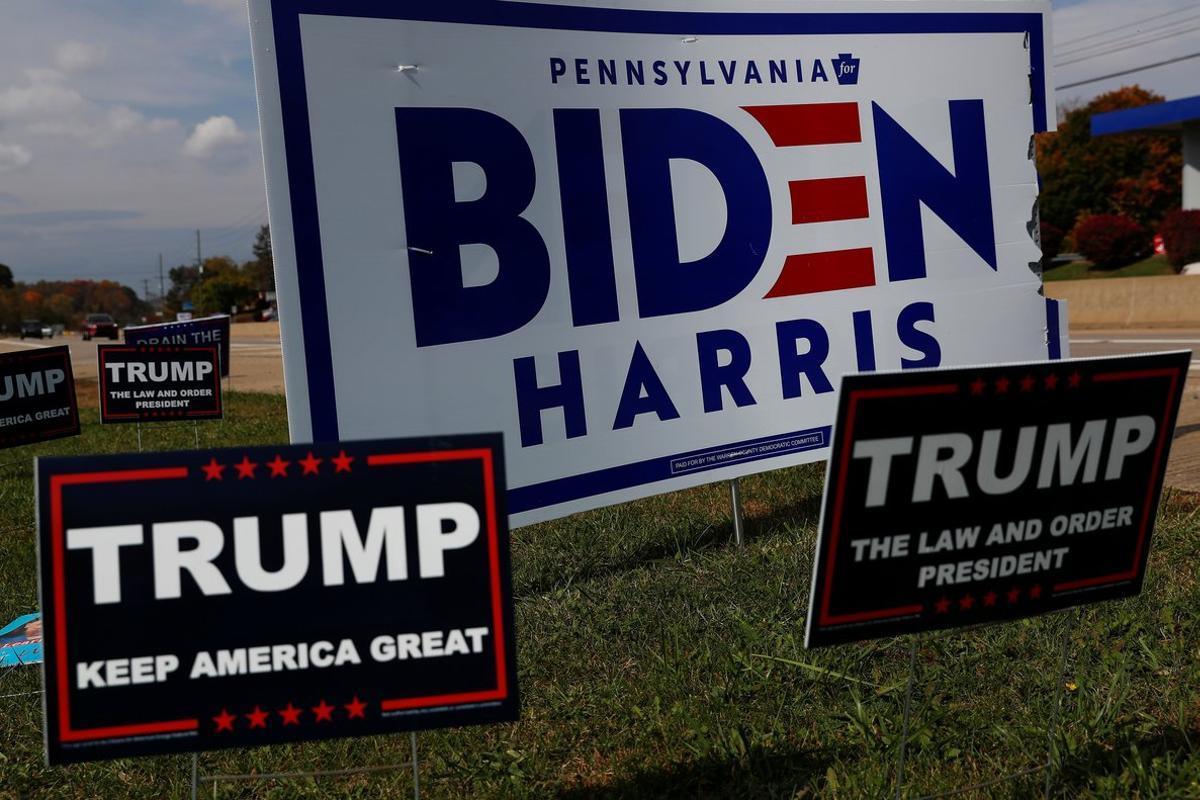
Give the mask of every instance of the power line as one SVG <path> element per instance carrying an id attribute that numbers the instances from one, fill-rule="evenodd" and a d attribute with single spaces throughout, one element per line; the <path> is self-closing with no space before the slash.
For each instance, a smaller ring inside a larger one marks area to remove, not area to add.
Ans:
<path id="1" fill-rule="evenodd" d="M 204 238 L 205 244 L 210 244 L 218 242 L 225 243 L 245 237 L 247 237 L 261 225 L 258 221 L 253 221 L 245 224 L 237 228 L 226 229 L 224 232 L 213 235 L 205 234 Z"/>
<path id="2" fill-rule="evenodd" d="M 1108 52 L 1109 48 L 1121 46 L 1126 43 L 1142 41 L 1155 41 L 1159 34 L 1161 38 L 1169 38 L 1177 35 L 1181 25 L 1188 23 L 1193 23 L 1200 18 L 1200 14 L 1190 17 L 1184 17 L 1168 24 L 1136 32 L 1127 36 L 1120 36 L 1080 47 L 1064 50 L 1055 49 L 1055 58 L 1059 60 L 1075 58 L 1077 56 Z"/>
<path id="3" fill-rule="evenodd" d="M 1200 8 L 1200 4 L 1192 4 L 1194 5 L 1184 7 L 1156 15 L 1131 22 L 1109 29 L 1073 39 L 1057 43 L 1057 47 L 1064 47 L 1068 46 L 1112 33 L 1122 31 L 1144 23 L 1153 21 L 1167 17 L 1185 11 L 1193 10 Z"/>
<path id="4" fill-rule="evenodd" d="M 1152 34 L 1165 33 L 1164 39 L 1174 35 L 1173 31 L 1183 24 L 1200 20 L 1200 14 L 1172 21 L 1165 25 L 1148 28 L 1131 33 L 1064 51 L 1056 48 L 1054 53 L 1057 58 L 1070 58 L 1078 55 L 1096 52 L 1105 52 L 1108 48 L 1128 42 L 1148 38 L 1154 40 Z"/>
<path id="5" fill-rule="evenodd" d="M 1200 30 L 1200 26 L 1194 26 L 1168 34 L 1149 38 L 1119 47 L 1108 48 L 1102 51 L 1055 64 L 1056 67 L 1063 67 L 1115 53 L 1155 43 Z"/>
<path id="6" fill-rule="evenodd" d="M 1056 91 L 1064 90 L 1123 76 L 1156 68 L 1186 61 L 1200 57 L 1200 52 L 1192 54 L 1113 73 L 1055 87 Z"/>
<path id="7" fill-rule="evenodd" d="M 264 199 L 258 205 L 256 209 L 251 212 L 238 218 L 235 222 L 220 226 L 207 228 L 207 230 L 215 232 L 243 227 L 257 220 L 261 220 L 267 210 L 266 200 Z"/>

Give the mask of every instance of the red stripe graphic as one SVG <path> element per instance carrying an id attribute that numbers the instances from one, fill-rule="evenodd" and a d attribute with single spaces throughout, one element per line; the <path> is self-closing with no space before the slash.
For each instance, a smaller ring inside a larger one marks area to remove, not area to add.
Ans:
<path id="1" fill-rule="evenodd" d="M 791 181 L 789 185 L 791 198 L 793 224 L 803 224 L 868 218 L 869 213 L 866 178 L 861 176 Z"/>
<path id="2" fill-rule="evenodd" d="M 858 143 L 862 140 L 858 103 L 830 103 L 826 104 L 801 104 L 766 106 L 750 106 L 742 108 L 754 117 L 767 132 L 777 147 L 807 146 L 831 144 Z"/>
<path id="3" fill-rule="evenodd" d="M 781 275 L 765 299 L 873 286 L 876 282 L 874 269 L 873 250 L 869 248 L 788 256 Z"/>

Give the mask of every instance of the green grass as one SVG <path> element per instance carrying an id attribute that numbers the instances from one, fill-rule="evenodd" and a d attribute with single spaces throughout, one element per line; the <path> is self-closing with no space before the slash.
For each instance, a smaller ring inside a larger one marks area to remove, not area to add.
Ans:
<path id="1" fill-rule="evenodd" d="M 801 645 L 822 473 L 815 466 L 772 473 L 743 482 L 750 538 L 744 551 L 732 547 L 726 489 L 714 485 L 516 531 L 513 545 L 522 717 L 517 724 L 420 734 L 423 788 L 429 798 L 882 797 L 890 792 L 893 758 L 899 738 L 910 639 L 896 639 L 809 653 Z M 1200 499 L 1176 493 L 1164 505 L 1145 593 L 1139 598 L 1032 620 L 921 640 L 907 782 L 910 796 L 947 790 L 1036 765 L 1042 757 L 1064 633 L 1070 627 L 1069 687 L 1063 710 L 1055 797 L 1200 797 Z M 48 769 L 41 763 L 40 706 L 35 697 L 0 699 L 0 798 L 187 797 L 190 758 L 177 756 Z M 36 607 L 31 476 L 22 453 L 12 452 L 13 465 L 0 470 L 0 617 L 7 619 Z M 314 769 L 405 761 L 409 738 L 393 736 L 203 754 L 202 773 Z M 412 790 L 404 772 L 351 778 L 220 785 L 220 798 L 405 798 Z M 282 399 L 234 394 L 229 420 L 201 427 L 208 445 L 281 441 L 285 436 Z M 109 452 L 134 448 L 132 427 L 100 428 L 87 416 L 84 437 L 37 448 L 39 452 Z M 192 428 L 184 425 L 144 430 L 146 448 L 191 447 Z M 1023 799 L 1041 792 L 1041 774 L 965 796 Z M 0 694 L 36 689 L 37 672 L 28 670 L 0 679 Z"/>
<path id="2" fill-rule="evenodd" d="M 1119 269 L 1111 270 L 1096 269 L 1090 262 L 1080 261 L 1066 264 L 1045 271 L 1043 280 L 1050 281 L 1107 278 L 1119 278 L 1174 275 L 1178 274 L 1164 256 L 1156 255 Z"/>

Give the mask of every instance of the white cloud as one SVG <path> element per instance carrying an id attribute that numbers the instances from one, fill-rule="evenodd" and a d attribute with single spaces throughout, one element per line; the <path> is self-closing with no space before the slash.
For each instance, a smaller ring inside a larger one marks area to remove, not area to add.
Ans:
<path id="1" fill-rule="evenodd" d="M 236 122 L 229 116 L 222 115 L 212 117 L 197 125 L 192 133 L 184 144 L 184 153 L 194 158 L 205 159 L 225 153 L 232 149 L 239 148 L 247 142 L 247 136 L 238 127 Z"/>
<path id="2" fill-rule="evenodd" d="M 52 71 L 31 70 L 26 73 L 31 82 L 24 86 L 11 86 L 0 91 L 0 119 L 27 118 L 42 118 L 68 113 L 77 109 L 85 103 L 82 95 L 54 80 Z"/>
<path id="3" fill-rule="evenodd" d="M 68 41 L 56 47 L 54 53 L 54 61 L 57 68 L 65 72 L 78 72 L 92 68 L 104 62 L 106 58 L 106 50 L 102 47 L 75 41 Z"/>
<path id="4" fill-rule="evenodd" d="M 28 83 L 0 89 L 0 119 L 9 130 L 18 129 L 28 135 L 40 137 L 69 137 L 95 148 L 109 147 L 131 136 L 143 134 L 159 134 L 177 131 L 181 126 L 177 120 L 156 118 L 148 119 L 146 115 L 124 104 L 111 105 L 94 102 L 69 85 L 63 72 L 54 69 L 33 68 L 23 70 Z"/>
<path id="5" fill-rule="evenodd" d="M 29 164 L 32 160 L 32 156 L 28 150 L 22 146 L 15 144 L 11 145 L 0 143 L 0 173 L 7 172 L 18 169 Z"/>

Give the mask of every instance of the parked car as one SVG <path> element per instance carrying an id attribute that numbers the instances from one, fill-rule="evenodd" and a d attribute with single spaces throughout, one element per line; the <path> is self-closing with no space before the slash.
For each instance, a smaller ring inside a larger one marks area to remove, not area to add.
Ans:
<path id="1" fill-rule="evenodd" d="M 49 338 L 52 334 L 52 328 L 38 320 L 23 320 L 20 329 L 20 339 L 31 338 Z"/>
<path id="2" fill-rule="evenodd" d="M 82 339 L 86 341 L 98 337 L 106 337 L 112 340 L 117 340 L 119 336 L 119 328 L 116 322 L 109 314 L 103 313 L 87 314 L 84 325 Z"/>

